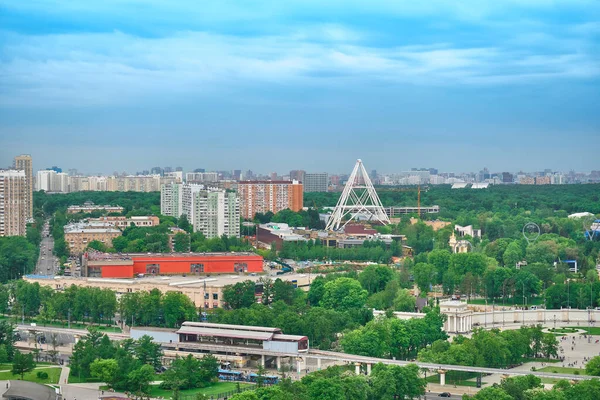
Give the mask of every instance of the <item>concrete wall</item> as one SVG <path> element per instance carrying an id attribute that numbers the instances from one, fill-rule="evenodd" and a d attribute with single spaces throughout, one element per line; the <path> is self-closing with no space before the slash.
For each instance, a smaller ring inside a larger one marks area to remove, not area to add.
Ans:
<path id="1" fill-rule="evenodd" d="M 277 352 L 286 353 L 298 353 L 298 343 L 293 342 L 271 341 L 263 341 L 263 349 Z"/>
<path id="2" fill-rule="evenodd" d="M 178 334 L 176 334 L 174 328 L 172 331 L 160 330 L 154 330 L 146 328 L 134 328 L 136 327 L 130 329 L 130 337 L 137 340 L 138 339 L 145 335 L 152 337 L 154 341 L 158 342 L 167 343 L 171 342 L 175 343 L 179 341 Z"/>
<path id="3" fill-rule="evenodd" d="M 600 310 L 592 310 L 561 309 L 557 310 L 516 310 L 473 313 L 473 326 L 497 325 L 518 323 L 523 325 L 540 324 L 550 326 L 555 322 L 572 322 L 576 325 L 578 323 L 583 323 L 587 324 L 589 321 L 596 322 L 600 320 Z"/>

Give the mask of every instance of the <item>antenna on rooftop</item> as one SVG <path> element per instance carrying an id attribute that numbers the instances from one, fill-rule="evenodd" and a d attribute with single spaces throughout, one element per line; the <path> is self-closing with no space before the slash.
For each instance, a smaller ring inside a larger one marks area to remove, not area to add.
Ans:
<path id="1" fill-rule="evenodd" d="M 375 221 L 385 225 L 390 223 L 389 217 L 385 211 L 363 164 L 361 159 L 358 159 L 350 176 L 346 184 L 339 200 L 326 226 L 326 230 L 338 230 L 343 227 L 352 220 L 361 217 L 365 218 L 370 221 Z"/>

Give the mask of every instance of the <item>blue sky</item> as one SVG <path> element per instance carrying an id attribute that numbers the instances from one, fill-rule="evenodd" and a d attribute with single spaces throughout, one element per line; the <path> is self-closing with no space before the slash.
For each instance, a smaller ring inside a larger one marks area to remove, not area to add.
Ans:
<path id="1" fill-rule="evenodd" d="M 15 154 L 32 153 L 35 169 L 56 165 L 86 172 L 139 171 L 156 165 L 214 169 L 252 169 L 260 172 L 300 170 L 350 172 L 356 158 L 362 158 L 367 168 L 389 173 L 416 167 L 436 167 L 444 171 L 507 170 L 600 170 L 600 3 L 596 0 L 546 0 L 312 1 L 223 1 L 115 0 L 91 1 L 9 0 L 0 5 L 0 165 L 8 165 Z"/>

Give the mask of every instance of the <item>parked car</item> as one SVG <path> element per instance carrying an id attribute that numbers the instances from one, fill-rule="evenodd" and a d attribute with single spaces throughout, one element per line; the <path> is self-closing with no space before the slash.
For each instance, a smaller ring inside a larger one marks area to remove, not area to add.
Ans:
<path id="1" fill-rule="evenodd" d="M 443 392 L 439 394 L 438 393 L 438 397 L 451 397 L 451 393 L 447 392 Z"/>

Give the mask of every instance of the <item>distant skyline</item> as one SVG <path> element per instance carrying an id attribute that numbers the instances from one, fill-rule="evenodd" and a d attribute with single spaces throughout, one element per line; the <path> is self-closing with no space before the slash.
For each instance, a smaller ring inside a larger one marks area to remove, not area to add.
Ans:
<path id="1" fill-rule="evenodd" d="M 140 171 L 156 166 L 182 166 L 187 171 L 199 168 L 210 170 L 250 169 L 262 173 L 303 169 L 310 172 L 350 173 L 356 158 L 362 158 L 367 169 L 387 173 L 404 171 L 414 167 L 430 167 L 452 172 L 505 171 L 575 170 L 585 172 L 600 168 L 600 2 L 595 0 L 413 1 L 222 1 L 206 4 L 190 1 L 141 0 L 92 2 L 39 0 L 29 1 L 7 0 L 0 7 L 0 167 L 11 165 L 14 155 L 32 154 L 35 171 L 55 165 L 87 172 Z"/>

